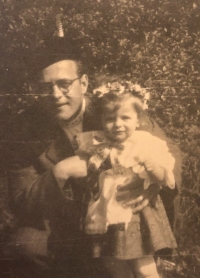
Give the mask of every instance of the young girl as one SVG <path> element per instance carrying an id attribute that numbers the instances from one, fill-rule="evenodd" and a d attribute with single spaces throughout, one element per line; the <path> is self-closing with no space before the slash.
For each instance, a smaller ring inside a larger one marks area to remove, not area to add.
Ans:
<path id="1" fill-rule="evenodd" d="M 133 213 L 131 208 L 124 208 L 122 203 L 116 201 L 116 191 L 119 186 L 124 186 L 128 184 L 137 189 L 136 192 L 141 192 L 155 182 L 161 186 L 168 186 L 173 189 L 175 185 L 173 173 L 174 159 L 168 151 L 166 143 L 147 132 L 138 130 L 140 123 L 140 118 L 145 108 L 148 95 L 146 91 L 139 86 L 127 81 L 115 82 L 106 83 L 94 91 L 97 98 L 98 109 L 100 109 L 103 127 L 103 132 L 99 131 L 88 132 L 80 134 L 77 138 L 79 147 L 77 154 L 87 153 L 90 158 L 88 162 L 88 187 L 89 205 L 87 205 L 84 223 L 84 229 L 87 234 L 91 235 L 93 247 L 93 256 L 98 257 L 103 256 L 110 271 L 114 273 L 113 276 L 122 278 L 133 277 L 133 273 L 138 277 L 144 277 L 155 278 L 159 277 L 153 256 L 155 251 L 165 248 L 176 248 L 176 242 L 171 230 L 160 196 L 157 196 L 153 203 L 151 203 L 139 213 Z"/>

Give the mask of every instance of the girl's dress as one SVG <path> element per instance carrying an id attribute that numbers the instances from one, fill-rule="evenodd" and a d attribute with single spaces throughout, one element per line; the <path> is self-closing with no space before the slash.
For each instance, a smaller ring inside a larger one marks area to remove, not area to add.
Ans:
<path id="1" fill-rule="evenodd" d="M 85 199 L 86 209 L 83 226 L 86 233 L 92 235 L 92 251 L 94 257 L 105 256 L 113 256 L 119 259 L 125 259 L 125 260 L 143 257 L 147 255 L 153 255 L 155 251 L 165 248 L 173 248 L 177 247 L 163 204 L 159 195 L 155 199 L 153 203 L 151 203 L 140 212 L 136 213 L 132 213 L 132 208 L 123 208 L 120 202 L 116 201 L 116 191 L 119 186 L 124 186 L 130 184 L 133 193 L 132 198 L 137 197 L 154 182 L 143 166 L 138 162 L 141 157 L 149 157 L 164 169 L 165 177 L 163 185 L 174 189 L 175 183 L 173 173 L 174 159 L 169 152 L 165 142 L 145 131 L 135 131 L 133 135 L 126 141 L 121 144 L 116 144 L 107 140 L 101 131 L 85 132 L 78 135 L 77 140 L 79 148 L 76 154 L 86 154 L 90 157 L 88 165 L 89 169 L 88 188 Z"/>

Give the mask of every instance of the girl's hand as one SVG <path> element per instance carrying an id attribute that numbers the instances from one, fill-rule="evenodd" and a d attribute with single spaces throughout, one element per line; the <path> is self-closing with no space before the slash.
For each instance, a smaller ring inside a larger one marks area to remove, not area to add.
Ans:
<path id="1" fill-rule="evenodd" d="M 153 158 L 146 157 L 140 156 L 142 157 L 138 157 L 138 159 L 139 163 L 143 164 L 147 172 L 152 173 L 150 174 L 160 182 L 162 182 L 164 179 L 164 170 L 163 168 L 159 166 L 159 164 L 155 162 Z"/>
<path id="2" fill-rule="evenodd" d="M 153 171 L 154 167 L 155 167 L 155 163 L 152 158 L 146 157 L 142 155 L 140 156 L 139 156 L 136 158 L 139 164 L 140 164 L 144 165 L 145 169 L 150 172 Z"/>
<path id="3" fill-rule="evenodd" d="M 86 160 L 83 159 L 78 156 L 74 156 L 65 159 L 57 163 L 53 168 L 53 172 L 56 179 L 60 180 L 66 180 L 70 177 L 79 178 L 86 177 L 87 175 L 87 164 Z"/>
<path id="4" fill-rule="evenodd" d="M 143 159 L 142 163 L 148 172 L 153 172 L 153 171 L 155 167 L 155 162 L 153 162 L 153 160 L 149 158 L 145 158 L 147 159 Z"/>

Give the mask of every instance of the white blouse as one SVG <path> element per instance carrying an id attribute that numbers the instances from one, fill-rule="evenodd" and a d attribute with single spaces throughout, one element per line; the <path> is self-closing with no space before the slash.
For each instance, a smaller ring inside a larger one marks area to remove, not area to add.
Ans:
<path id="1" fill-rule="evenodd" d="M 114 144 L 107 139 L 101 131 L 95 131 L 82 133 L 77 136 L 77 140 L 79 148 L 76 152 L 77 156 L 83 152 L 86 153 L 91 157 L 90 160 L 98 168 L 108 155 L 110 155 L 112 169 L 107 170 L 100 173 L 98 182 L 100 193 L 98 200 L 91 198 L 88 208 L 87 215 L 85 221 L 86 232 L 90 234 L 101 233 L 105 233 L 109 224 L 124 223 L 126 228 L 133 217 L 132 209 L 129 207 L 124 209 L 116 199 L 116 192 L 119 185 L 124 186 L 134 180 L 135 174 L 138 174 L 140 178 L 144 179 L 144 190 L 152 183 L 151 177 L 145 169 L 144 165 L 140 163 L 142 157 L 149 158 L 159 166 L 163 168 L 165 174 L 163 184 L 173 188 L 175 187 L 175 182 L 173 173 L 174 163 L 175 161 L 173 157 L 169 152 L 166 142 L 144 131 L 135 131 L 131 137 L 120 145 Z"/>

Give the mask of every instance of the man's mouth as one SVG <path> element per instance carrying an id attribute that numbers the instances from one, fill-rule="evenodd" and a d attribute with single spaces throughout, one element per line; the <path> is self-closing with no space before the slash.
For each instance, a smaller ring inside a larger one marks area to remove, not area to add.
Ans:
<path id="1" fill-rule="evenodd" d="M 61 104 L 57 103 L 56 106 L 57 108 L 67 105 L 69 105 L 69 103 L 59 103 Z"/>

